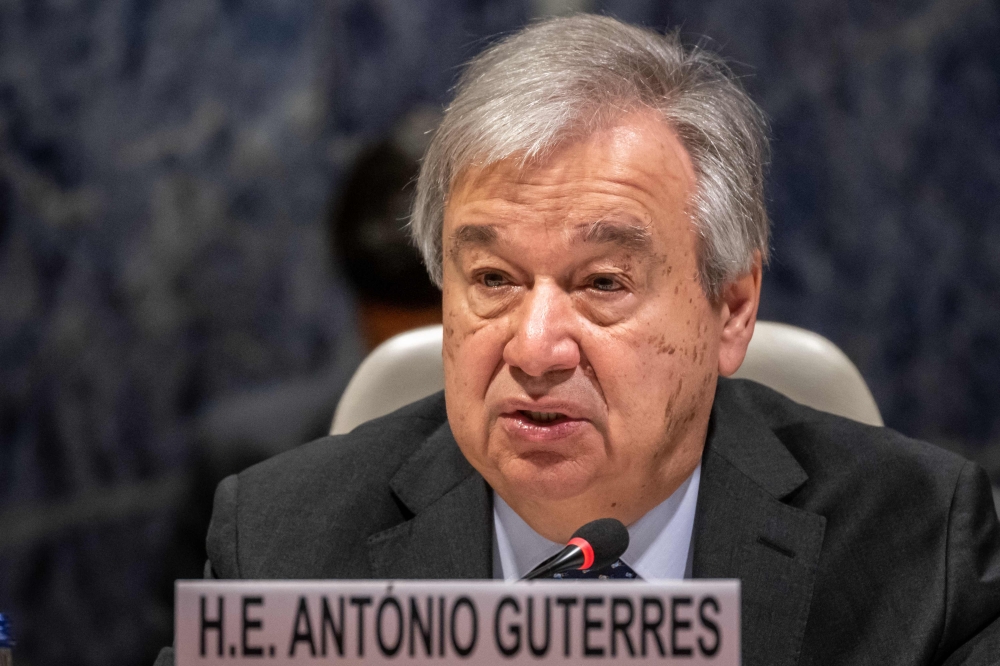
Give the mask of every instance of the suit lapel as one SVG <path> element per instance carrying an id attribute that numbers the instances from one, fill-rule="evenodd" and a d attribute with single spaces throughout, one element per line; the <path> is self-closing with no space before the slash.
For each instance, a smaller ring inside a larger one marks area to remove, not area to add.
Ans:
<path id="1" fill-rule="evenodd" d="M 742 629 L 743 663 L 782 666 L 797 663 L 811 600 L 815 574 L 825 530 L 825 518 L 791 506 L 781 501 L 804 483 L 808 477 L 781 442 L 754 411 L 743 407 L 736 384 L 720 380 L 705 449 L 694 532 L 693 575 L 698 578 L 739 578 L 742 582 Z"/>
<path id="2" fill-rule="evenodd" d="M 413 518 L 385 531 L 372 535 L 368 541 L 370 563 L 374 577 L 398 579 L 492 578 L 492 550 L 493 538 L 492 497 L 488 485 L 465 459 L 454 440 L 446 421 L 400 469 L 389 484 L 398 501 L 414 514 Z"/>

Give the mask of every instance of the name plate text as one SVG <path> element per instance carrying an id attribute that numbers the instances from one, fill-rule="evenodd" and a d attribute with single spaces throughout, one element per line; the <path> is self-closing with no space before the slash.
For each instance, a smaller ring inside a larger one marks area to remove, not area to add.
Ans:
<path id="1" fill-rule="evenodd" d="M 740 588 L 737 580 L 701 580 L 654 583 L 630 581 L 549 581 L 511 584 L 497 581 L 179 581 L 176 586 L 176 666 L 333 663 L 494 664 L 595 661 L 629 663 L 651 660 L 688 664 L 738 664 L 740 656 Z"/>

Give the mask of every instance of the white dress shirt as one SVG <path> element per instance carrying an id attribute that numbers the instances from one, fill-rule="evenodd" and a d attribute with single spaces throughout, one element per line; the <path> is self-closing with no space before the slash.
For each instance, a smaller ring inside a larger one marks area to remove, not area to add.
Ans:
<path id="1" fill-rule="evenodd" d="M 691 544 L 700 478 L 701 463 L 671 496 L 643 516 L 628 528 L 630 539 L 629 547 L 621 558 L 643 579 L 652 580 L 689 578 L 691 573 Z M 500 497 L 494 491 L 494 579 L 517 581 L 542 561 L 558 552 L 564 545 L 550 541 L 536 532 Z"/>

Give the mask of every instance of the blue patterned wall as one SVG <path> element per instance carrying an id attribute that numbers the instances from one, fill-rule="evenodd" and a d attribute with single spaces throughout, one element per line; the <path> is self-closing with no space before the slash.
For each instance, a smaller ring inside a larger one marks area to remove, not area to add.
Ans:
<path id="1" fill-rule="evenodd" d="M 871 386 L 887 423 L 907 434 L 941 443 L 981 458 L 1000 481 L 1000 9 L 988 1 L 910 0 L 905 2 L 760 0 L 756 2 L 676 0 L 669 2 L 605 2 L 619 17 L 659 25 L 683 25 L 687 33 L 708 35 L 747 78 L 746 84 L 771 119 L 774 136 L 769 206 L 774 220 L 774 263 L 766 276 L 761 316 L 814 329 L 835 340 L 857 364 Z"/>
<path id="2" fill-rule="evenodd" d="M 326 254 L 321 219 L 342 170 L 365 142 L 381 135 L 414 103 L 443 103 L 459 66 L 496 34 L 522 26 L 540 2 L 410 0 L 24 0 L 0 4 L 0 609 L 10 611 L 22 632 L 17 664 L 150 664 L 156 645 L 170 639 L 168 560 L 199 455 L 222 440 L 288 447 L 305 431 L 300 411 L 324 409 L 358 359 L 352 299 Z M 747 85 L 772 118 L 775 138 L 771 188 L 775 259 L 767 275 L 762 316 L 818 329 L 845 349 L 869 381 L 889 426 L 975 455 L 1000 479 L 1000 15 L 990 0 L 879 2 L 855 1 L 607 0 L 591 6 L 649 26 L 682 25 L 690 35 L 705 34 L 749 76 Z"/>

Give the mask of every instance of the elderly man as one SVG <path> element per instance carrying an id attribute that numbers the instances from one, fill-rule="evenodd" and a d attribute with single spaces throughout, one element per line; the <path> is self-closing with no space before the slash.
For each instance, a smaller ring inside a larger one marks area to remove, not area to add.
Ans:
<path id="1" fill-rule="evenodd" d="M 628 525 L 632 542 L 615 569 L 650 580 L 689 577 L 739 578 L 742 582 L 744 664 L 887 664 L 996 663 L 1000 656 L 1000 535 L 985 474 L 971 463 L 901 435 L 805 408 L 757 384 L 722 379 L 740 366 L 753 331 L 769 238 L 761 175 L 767 147 L 760 113 L 717 58 L 667 37 L 600 17 L 581 16 L 536 24 L 490 48 L 469 65 L 423 162 L 412 220 L 413 234 L 443 295 L 445 391 L 339 437 L 317 441 L 225 480 L 218 489 L 208 544 L 210 575 L 227 578 L 518 578 L 551 554 L 584 522 L 612 516 Z"/>

